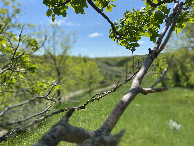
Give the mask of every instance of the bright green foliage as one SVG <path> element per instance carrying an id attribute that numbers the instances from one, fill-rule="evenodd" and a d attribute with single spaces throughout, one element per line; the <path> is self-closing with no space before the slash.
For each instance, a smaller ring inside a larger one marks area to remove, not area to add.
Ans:
<path id="1" fill-rule="evenodd" d="M 193 36 L 194 25 L 192 24 L 187 24 L 187 26 L 180 32 L 178 36 L 173 36 L 175 39 L 179 41 L 180 42 L 175 41 L 171 41 L 170 45 L 168 47 L 169 49 L 173 49 L 169 55 L 170 57 L 173 53 L 174 55 L 174 56 L 172 64 L 170 69 L 166 77 L 172 79 L 167 82 L 169 82 L 174 86 L 179 86 L 193 88 L 194 86 L 194 57 L 193 59 L 194 53 L 194 34 Z M 174 50 L 173 46 L 177 46 L 180 47 L 176 50 Z M 179 43 L 180 45 L 177 44 Z"/>
<path id="2" fill-rule="evenodd" d="M 118 44 L 125 47 L 133 52 L 137 49 L 136 48 L 140 46 L 138 42 L 141 38 L 143 36 L 149 37 L 151 41 L 155 43 L 156 39 L 159 35 L 159 33 L 160 25 L 166 22 L 170 12 L 170 8 L 167 7 L 168 3 L 166 4 L 162 4 L 159 6 L 155 7 L 151 7 L 150 5 L 146 0 L 145 5 L 145 7 L 142 7 L 141 10 L 137 10 L 133 9 L 132 11 L 128 11 L 128 10 L 124 13 L 123 18 L 120 19 L 120 24 L 116 21 L 114 22 L 114 26 L 117 32 L 117 34 L 111 27 L 109 37 Z M 88 8 L 88 3 L 87 5 L 86 0 L 73 0 L 66 3 L 68 4 L 63 4 L 66 0 L 57 0 L 53 1 L 49 0 L 43 0 L 44 4 L 48 6 L 49 8 L 46 14 L 48 16 L 52 16 L 53 21 L 54 21 L 55 15 L 61 15 L 65 17 L 66 17 L 66 12 L 70 4 L 77 14 L 78 13 L 84 14 L 84 8 Z M 192 23 L 193 19 L 191 15 L 192 1 L 191 1 L 185 5 L 186 9 L 182 11 L 177 24 L 176 29 L 175 27 L 177 34 L 180 30 L 180 28 L 184 28 L 185 26 L 185 22 L 189 22 Z M 116 5 L 109 3 L 116 0 L 107 0 L 109 1 L 101 0 L 93 0 L 92 2 L 100 9 L 101 9 L 105 6 L 106 7 L 105 12 L 106 12 L 110 11 L 111 13 L 113 7 L 116 7 Z M 157 0 L 153 0 L 153 3 L 158 3 L 158 1 Z M 108 4 L 107 6 L 107 2 L 109 2 Z"/>
<path id="3" fill-rule="evenodd" d="M 156 80 L 161 76 L 164 71 L 168 66 L 167 59 L 167 55 L 165 54 L 161 54 L 156 58 L 158 59 L 155 59 L 153 63 L 152 68 L 154 68 L 154 73 L 153 78 Z M 164 84 L 163 79 L 161 82 L 164 87 Z"/>
<path id="4" fill-rule="evenodd" d="M 193 55 L 194 57 L 194 52 L 193 50 L 189 50 L 185 48 L 181 48 L 176 51 L 175 52 L 174 64 L 171 70 L 170 71 L 167 75 L 171 77 L 171 82 L 173 85 L 174 86 L 179 86 L 193 88 L 194 86 L 194 70 L 193 68 L 194 64 Z"/>
<path id="5" fill-rule="evenodd" d="M 52 21 L 56 20 L 55 19 L 55 15 L 63 15 L 61 16 L 66 17 L 69 6 L 71 6 L 72 10 L 73 8 L 76 14 L 82 13 L 80 14 L 85 14 L 84 9 L 84 8 L 88 8 L 88 3 L 87 5 L 86 0 L 43 0 L 43 2 L 46 6 L 50 7 L 49 8 L 46 13 L 46 14 L 48 17 L 52 16 Z M 111 11 L 109 12 L 111 12 L 113 7 L 116 7 L 116 5 L 109 3 L 117 0 L 107 0 L 107 2 L 103 0 L 93 0 L 94 4 L 100 8 L 102 8 L 109 2 L 105 10 L 105 12 Z"/>
<path id="6" fill-rule="evenodd" d="M 168 74 L 167 75 L 168 79 L 170 76 L 170 84 L 171 82 L 173 86 L 178 86 L 192 88 L 194 87 L 194 70 L 193 65 L 194 67 L 194 61 L 193 57 L 194 55 L 194 51 L 187 48 L 180 48 L 174 52 L 175 57 L 174 57 L 173 61 L 173 65 L 170 70 Z"/>
<path id="7" fill-rule="evenodd" d="M 16 80 L 22 79 L 23 80 L 25 72 L 35 72 L 36 68 L 30 61 L 29 58 L 29 54 L 38 50 L 39 48 L 39 44 L 34 38 L 24 35 L 22 35 L 22 32 L 23 28 L 20 23 L 14 23 L 16 20 L 17 15 L 20 13 L 20 9 L 18 7 L 21 5 L 14 1 L 8 1 L 4 0 L 4 5 L 5 6 L 0 9 L 0 40 L 0 53 L 3 60 L 3 64 L 1 64 L 1 68 L 0 81 L 1 90 L 4 90 L 5 87 L 10 87 L 16 83 Z M 19 33 L 14 33 L 13 30 L 18 31 L 16 30 L 20 30 L 22 31 L 18 34 Z"/>
<path id="8" fill-rule="evenodd" d="M 89 89 L 89 94 L 90 92 L 90 96 L 92 91 L 100 82 L 101 81 L 102 81 L 104 77 L 103 76 L 100 72 L 100 71 L 97 64 L 94 62 L 88 59 L 85 59 L 85 61 L 81 62 L 79 66 L 80 70 L 79 72 L 80 72 L 79 80 L 81 81 L 81 84 L 86 85 Z"/>
<path id="9" fill-rule="evenodd" d="M 25 27 L 18 23 L 17 17 L 20 12 L 19 6 L 21 5 L 14 0 L 3 0 L 3 6 L 0 10 L 0 104 L 0 111 L 3 111 L 6 107 L 26 101 L 30 99 L 36 95 L 36 96 L 44 94 L 50 88 L 52 83 L 45 82 L 40 79 L 40 77 L 38 81 L 31 77 L 33 77 L 37 70 L 36 65 L 32 63 L 30 55 L 37 51 L 40 47 L 40 43 L 36 39 L 32 37 L 33 35 L 29 31 L 23 35 L 26 28 L 30 28 L 33 26 L 28 23 Z M 16 121 L 19 119 L 23 119 L 33 114 L 41 111 L 46 105 L 41 104 L 43 100 L 40 99 L 25 105 L 21 108 L 16 108 L 12 109 L 0 118 L 0 124 Z M 16 126 L 2 127 L 10 130 Z M 22 124 L 18 126 L 23 126 Z M 0 132 L 2 128 L 1 126 Z"/>
<path id="10" fill-rule="evenodd" d="M 153 8 L 146 6 L 148 7 L 144 7 L 140 10 L 137 10 L 133 9 L 132 12 L 128 11 L 125 12 L 123 16 L 125 16 L 124 17 L 120 19 L 120 23 L 114 23 L 116 29 L 121 36 L 116 36 L 119 38 L 117 39 L 116 40 L 118 45 L 125 46 L 125 47 L 133 52 L 134 52 L 136 47 L 139 47 L 139 44 L 137 43 L 141 38 L 143 36 L 150 37 L 150 41 L 156 42 L 156 38 L 159 36 L 159 32 L 160 24 L 162 24 L 164 19 L 166 18 L 170 10 L 165 6 L 163 6 L 159 7 L 155 12 Z M 110 35 L 109 37 L 113 40 L 115 40 L 115 36 L 112 29 L 110 29 Z"/>

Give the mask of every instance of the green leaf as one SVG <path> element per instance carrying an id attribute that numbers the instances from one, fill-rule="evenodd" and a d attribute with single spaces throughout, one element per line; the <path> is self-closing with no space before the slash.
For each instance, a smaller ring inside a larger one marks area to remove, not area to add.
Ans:
<path id="1" fill-rule="evenodd" d="M 50 17 L 52 14 L 52 10 L 50 9 L 48 9 L 46 13 L 46 16 Z"/>
<path id="2" fill-rule="evenodd" d="M 21 78 L 23 78 L 25 77 L 21 74 L 19 74 L 20 79 Z"/>
<path id="3" fill-rule="evenodd" d="M 55 14 L 52 14 L 52 20 L 54 23 L 55 19 Z"/>
<path id="4" fill-rule="evenodd" d="M 145 36 L 148 37 L 150 37 L 152 33 L 150 31 L 146 31 L 148 32 L 145 32 Z"/>
<path id="5" fill-rule="evenodd" d="M 178 34 L 180 32 L 180 28 L 175 28 L 176 33 Z"/>

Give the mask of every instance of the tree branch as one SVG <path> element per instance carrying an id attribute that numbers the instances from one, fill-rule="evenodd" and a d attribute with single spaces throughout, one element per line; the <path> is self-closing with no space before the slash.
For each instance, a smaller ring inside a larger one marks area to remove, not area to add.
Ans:
<path id="1" fill-rule="evenodd" d="M 153 61 L 157 56 L 154 51 L 150 54 L 149 54 L 145 61 L 143 65 L 133 80 L 131 87 L 128 93 L 124 95 L 122 99 L 120 100 L 111 113 L 106 120 L 102 125 L 100 129 L 101 130 L 106 134 L 106 133 L 110 133 L 115 126 L 118 121 L 120 117 L 124 111 L 133 100 L 138 93 L 140 93 L 141 89 L 141 83 L 144 76 L 147 72 Z M 160 43 L 164 37 L 168 29 L 171 24 L 171 20 L 170 23 L 166 24 L 166 25 L 160 35 L 158 39 L 156 44 L 154 45 L 157 46 L 159 41 L 159 43 Z M 175 6 L 172 13 L 176 12 L 177 8 L 178 8 L 179 4 L 175 4 Z M 170 15 L 169 17 L 172 17 L 172 20 L 174 15 Z M 157 51 L 158 47 L 155 47 L 156 51 Z"/>
<path id="2" fill-rule="evenodd" d="M 72 109 L 68 111 L 59 123 L 58 123 L 49 130 L 34 146 L 51 145 L 53 146 L 57 145 L 60 141 L 66 141 L 76 143 L 81 143 L 79 146 L 89 145 L 96 146 L 100 144 L 108 146 L 113 146 L 117 144 L 124 133 L 124 130 L 122 130 L 119 134 L 111 136 L 112 135 L 104 136 L 99 136 L 97 132 L 95 131 L 89 131 L 85 129 L 77 127 L 71 126 L 68 122 L 68 120 L 71 116 L 74 111 L 74 109 Z"/>
<path id="3" fill-rule="evenodd" d="M 149 93 L 161 92 L 165 90 L 169 90 L 168 89 L 167 87 L 163 87 L 161 88 L 142 88 L 140 89 L 140 93 L 145 94 L 143 95 L 147 95 Z"/>
<path id="4" fill-rule="evenodd" d="M 106 120 L 101 126 L 98 130 L 95 131 L 95 134 L 93 133 L 89 136 L 87 137 L 91 138 L 95 135 L 97 134 L 98 135 L 104 136 L 109 135 L 112 130 L 115 126 L 119 119 L 122 114 L 138 93 L 150 93 L 157 92 L 167 89 L 165 88 L 158 88 L 154 89 L 148 88 L 141 88 L 141 83 L 144 76 L 147 72 L 153 61 L 157 56 L 153 52 L 149 54 L 142 67 L 138 72 L 135 77 L 133 81 L 130 89 L 128 93 L 123 96 L 123 97 L 118 103 L 110 114 Z M 166 33 L 172 21 L 170 21 L 170 22 L 166 24 L 166 26 L 160 35 L 157 42 L 158 43 L 160 44 Z M 67 141 L 72 142 L 71 140 L 67 140 L 67 137 L 68 139 L 69 135 L 64 135 L 63 139 L 61 139 Z M 177 8 L 178 8 L 179 4 L 175 4 L 175 5 L 174 9 L 172 13 L 176 12 Z M 59 130 L 59 127 L 57 127 L 61 124 L 57 124 L 56 127 L 57 128 L 52 128 L 53 131 Z M 160 45 L 156 44 L 157 47 L 154 49 L 157 51 Z M 90 1 L 92 0 L 86 0 L 92 5 L 94 4 Z M 62 135 L 64 134 L 60 132 L 62 131 L 58 131 L 58 134 Z M 44 135 L 45 140 L 44 141 L 47 139 L 49 140 L 50 136 L 46 138 Z M 69 131 L 68 134 L 72 135 L 71 132 L 73 131 Z M 79 143 L 77 139 L 75 142 L 75 143 Z M 172 16 L 171 14 L 172 19 L 174 18 L 173 14 Z M 77 133 L 74 133 L 74 135 L 77 135 Z M 59 139 L 58 137 L 58 141 L 60 141 L 60 137 Z M 56 140 L 53 140 L 50 142 L 54 141 Z M 78 131 L 81 132 L 82 130 Z M 96 7 L 94 6 L 93 6 L 94 8 Z M 69 125 L 70 127 L 72 126 L 70 125 Z M 66 133 L 66 131 L 63 132 Z M 53 134 L 55 133 L 54 131 Z"/>
<path id="5" fill-rule="evenodd" d="M 121 138 L 124 134 L 125 130 L 120 131 L 118 134 L 115 135 L 101 136 L 90 139 L 86 139 L 83 143 L 77 145 L 80 146 L 87 146 L 85 145 L 90 146 L 100 146 L 98 145 L 103 146 L 117 146 L 118 142 L 119 143 Z"/>
<path id="6" fill-rule="evenodd" d="M 65 110 L 69 110 L 68 111 L 61 121 L 50 129 L 47 134 L 44 135 L 36 145 L 36 146 L 43 145 L 56 145 L 61 141 L 65 141 L 77 143 L 81 143 L 85 140 L 87 139 L 91 139 L 95 137 L 99 137 L 96 139 L 100 139 L 99 135 L 100 136 L 105 136 L 101 139 L 106 139 L 106 136 L 110 134 L 112 130 L 115 126 L 122 114 L 138 93 L 149 93 L 158 92 L 163 88 L 150 89 L 152 88 L 141 88 L 141 84 L 142 80 L 147 72 L 153 61 L 157 56 L 154 52 L 153 52 L 149 54 L 142 67 L 138 72 L 133 80 L 131 87 L 128 93 L 123 96 L 123 97 L 118 103 L 110 114 L 106 120 L 101 126 L 100 128 L 95 131 L 89 131 L 85 129 L 77 127 L 72 126 L 68 124 L 68 120 L 71 116 L 74 111 L 74 110 L 83 109 L 90 102 L 100 99 L 101 96 L 97 98 L 93 98 L 85 103 L 84 105 L 76 108 L 76 107 L 71 108 L 71 107 L 54 112 L 50 115 L 46 115 L 29 124 L 28 126 L 41 120 L 58 113 L 60 112 L 64 112 Z M 169 21 L 160 35 L 154 49 L 156 51 L 158 51 L 159 46 L 167 31 L 172 21 Z M 91 0 L 87 0 L 89 4 L 108 21 L 111 25 L 112 28 L 112 26 L 111 22 L 108 17 L 104 17 L 102 12 L 101 11 L 99 12 L 99 8 L 95 6 L 95 5 Z M 175 6 L 173 10 L 173 14 L 175 13 L 177 9 L 179 5 L 180 4 L 175 4 Z M 174 19 L 174 15 L 170 15 L 171 16 L 173 20 Z M 94 138 L 92 143 L 96 141 Z M 21 128 L 20 130 L 17 131 L 21 131 Z"/>
<path id="7" fill-rule="evenodd" d="M 13 53 L 12 58 L 9 64 L 10 66 L 6 68 L 3 69 L 0 73 L 1 74 L 2 74 L 6 71 L 11 69 L 13 65 L 14 60 L 16 59 L 15 56 L 18 48 L 21 41 L 21 35 L 23 30 L 23 26 L 19 35 L 19 39 L 17 47 L 15 48 Z M 11 44 L 11 41 L 10 42 Z M 13 46 L 12 47 L 13 49 Z"/>
<path id="8" fill-rule="evenodd" d="M 42 137 L 38 143 L 33 146 L 51 145 L 54 146 L 58 144 L 61 141 L 66 141 L 80 143 L 84 141 L 86 139 L 93 137 L 95 135 L 94 131 L 89 131 L 82 128 L 76 127 L 69 125 L 68 120 L 71 116 L 74 111 L 74 109 L 70 109 L 65 115 L 60 122 L 55 125 Z"/>
<path id="9" fill-rule="evenodd" d="M 72 111 L 81 109 L 85 109 L 85 108 L 89 103 L 94 101 L 97 100 L 99 101 L 102 97 L 106 97 L 105 96 L 110 94 L 111 93 L 115 92 L 122 86 L 131 80 L 135 75 L 135 74 L 125 80 L 123 83 L 119 84 L 114 88 L 110 91 L 108 91 L 100 93 L 95 94 L 93 97 L 84 104 L 82 106 L 76 107 L 70 107 L 62 109 L 59 110 L 51 113 L 52 114 L 45 115 L 38 119 L 37 119 L 30 123 L 26 126 L 22 128 L 18 128 L 13 131 L 10 133 L 1 137 L 0 138 L 0 142 L 3 141 L 7 140 L 7 138 L 9 138 L 20 133 L 26 129 L 34 124 L 47 118 L 60 113 L 66 111 Z M 100 95 L 102 96 L 97 97 L 95 96 Z"/>
<path id="10" fill-rule="evenodd" d="M 174 18 L 175 14 L 176 13 L 179 6 L 178 2 L 177 4 L 176 2 L 175 5 L 173 9 L 173 10 L 169 16 L 166 20 L 166 22 L 165 26 L 160 35 L 155 45 L 153 50 L 157 52 L 158 55 L 160 52 L 158 52 L 158 50 L 165 35 L 170 26 L 171 25 Z"/>
<path id="11" fill-rule="evenodd" d="M 36 96 L 33 98 L 29 100 L 27 100 L 18 104 L 16 104 L 6 108 L 6 109 L 0 112 L 0 118 L 2 116 L 9 110 L 23 105 L 33 101 L 39 98 L 44 98 L 48 100 L 54 101 L 55 103 L 55 100 L 46 98 L 51 92 L 52 91 L 54 87 L 58 85 L 58 83 L 53 84 L 52 86 L 47 93 L 43 96 Z"/>
<path id="12" fill-rule="evenodd" d="M 183 6 L 183 2 L 182 1 L 179 5 L 178 11 L 177 11 L 172 25 L 168 33 L 168 34 L 165 39 L 159 50 L 157 52 L 159 53 L 163 50 L 167 43 L 171 35 L 175 28 L 177 22 L 180 14 Z"/>
<path id="13" fill-rule="evenodd" d="M 119 38 L 120 36 L 120 35 L 116 30 L 114 26 L 114 25 L 106 15 L 94 4 L 92 0 L 87 0 L 88 3 L 101 15 L 108 21 L 111 26 L 112 27 L 115 38 Z"/>
<path id="14" fill-rule="evenodd" d="M 169 67 L 167 67 L 163 72 L 156 82 L 151 86 L 149 87 L 151 88 L 155 87 L 164 77 L 164 76 L 166 73 Z"/>
<path id="15" fill-rule="evenodd" d="M 18 124 L 33 118 L 34 117 L 39 116 L 37 115 L 41 115 L 47 112 L 56 102 L 53 103 L 48 107 L 42 111 L 38 113 L 32 115 L 24 119 L 16 121 L 4 123 L 0 125 L 0 127 L 3 127 L 11 125 Z"/>

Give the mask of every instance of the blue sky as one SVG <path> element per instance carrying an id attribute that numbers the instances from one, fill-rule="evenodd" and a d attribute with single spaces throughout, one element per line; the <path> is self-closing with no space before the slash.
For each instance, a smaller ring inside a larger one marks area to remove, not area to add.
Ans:
<path id="1" fill-rule="evenodd" d="M 109 38 L 109 34 L 110 24 L 99 14 L 89 5 L 89 9 L 85 9 L 85 14 L 76 14 L 71 7 L 67 12 L 67 18 L 61 17 L 56 17 L 55 22 L 59 24 L 61 28 L 67 32 L 76 30 L 78 33 L 78 39 L 76 43 L 72 49 L 72 55 L 79 55 L 93 57 L 101 57 L 124 56 L 128 56 L 132 54 L 129 50 L 125 49 L 125 47 L 119 46 Z M 31 23 L 37 25 L 41 25 L 46 26 L 51 23 L 52 23 L 51 18 L 46 16 L 47 7 L 44 5 L 42 0 L 18 0 L 22 5 L 22 12 L 19 17 L 19 21 L 23 23 Z M 109 17 L 113 23 L 116 19 L 119 23 L 119 19 L 122 18 L 123 14 L 126 10 L 132 10 L 132 8 L 139 9 L 144 6 L 144 2 L 140 0 L 119 0 L 113 3 L 117 5 L 116 6 L 111 13 L 106 13 Z M 148 38 L 143 37 L 139 42 L 140 46 L 134 53 L 135 55 L 146 54 L 148 53 L 148 48 L 153 48 L 154 44 L 150 42 Z"/>

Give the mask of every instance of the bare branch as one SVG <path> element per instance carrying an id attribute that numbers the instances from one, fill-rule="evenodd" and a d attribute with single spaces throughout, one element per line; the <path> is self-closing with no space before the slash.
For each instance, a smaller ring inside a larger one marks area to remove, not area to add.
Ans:
<path id="1" fill-rule="evenodd" d="M 45 115 L 42 117 L 30 123 L 26 126 L 23 128 L 19 128 L 6 135 L 5 135 L 2 137 L 0 137 L 0 142 L 3 141 L 7 140 L 6 139 L 11 137 L 20 133 L 29 127 L 36 123 L 54 115 L 58 114 L 62 112 L 68 111 L 68 116 L 69 114 L 68 118 L 69 116 L 70 118 L 70 113 L 72 114 L 74 110 L 85 109 L 85 108 L 87 104 L 96 100 L 100 100 L 101 98 L 107 96 L 105 95 L 109 95 L 109 94 L 118 90 L 118 88 L 122 86 L 131 80 L 135 75 L 135 74 L 133 75 L 127 79 L 122 83 L 117 85 L 115 88 L 110 91 L 108 91 L 100 93 L 95 94 L 93 97 L 84 104 L 82 106 L 76 107 L 70 107 L 62 109 L 59 110 L 51 113 L 52 114 Z M 100 96 L 96 98 L 94 98 L 98 95 L 102 95 Z"/>
<path id="2" fill-rule="evenodd" d="M 91 137 L 97 136 L 94 131 L 89 131 L 82 128 L 76 127 L 69 125 L 68 120 L 71 116 L 74 110 L 75 109 L 71 109 L 71 110 L 67 112 L 60 122 L 52 127 L 40 140 L 35 146 L 50 145 L 56 145 L 61 141 L 67 141 L 76 143 L 80 143 L 84 141 L 86 139 L 93 138 Z"/>
<path id="3" fill-rule="evenodd" d="M 107 93 L 102 93 L 102 95 L 96 98 L 92 98 L 89 100 L 83 105 L 79 107 L 71 107 L 59 110 L 50 114 L 51 115 L 46 115 L 27 125 L 28 126 L 29 126 L 39 121 L 58 113 L 63 112 L 68 110 L 68 111 L 65 116 L 59 123 L 52 127 L 48 133 L 44 135 L 42 139 L 36 144 L 36 146 L 41 145 L 56 145 L 61 141 L 65 141 L 77 143 L 82 143 L 84 140 L 93 138 L 99 136 L 105 136 L 101 139 L 107 138 L 106 136 L 111 134 L 110 133 L 115 126 L 122 114 L 128 106 L 131 103 L 138 93 L 149 93 L 158 92 L 162 90 L 165 90 L 165 88 L 142 88 L 141 85 L 142 80 L 147 72 L 153 61 L 157 56 L 158 55 L 153 52 L 151 52 L 148 56 L 144 63 L 142 67 L 137 73 L 133 81 L 130 89 L 128 93 L 124 95 L 122 99 L 120 100 L 106 120 L 97 131 L 89 131 L 85 129 L 77 127 L 72 126 L 68 124 L 68 120 L 71 116 L 74 110 L 84 109 L 87 104 L 95 100 L 98 100 L 103 97 Z M 160 35 L 156 44 L 154 50 L 157 51 L 168 29 L 172 22 L 173 21 L 169 21 Z M 91 0 L 87 0 L 90 5 L 99 13 L 106 19 L 110 21 L 107 21 L 111 24 L 111 28 L 113 23 L 109 20 L 109 18 L 100 11 L 98 7 L 96 8 L 95 4 Z M 179 4 L 177 3 L 174 8 L 173 13 L 173 14 L 177 11 Z M 19 129 L 14 133 L 10 133 L 11 136 L 22 131 L 25 127 L 23 129 Z M 4 140 L 8 138 L 9 137 L 5 136 L 1 138 L 0 137 L 0 141 Z M 117 90 L 117 87 L 110 91 L 114 92 Z M 174 15 L 170 15 L 170 18 L 174 19 Z M 95 139 L 92 141 L 94 142 L 97 140 Z M 114 29 L 114 24 L 113 27 Z"/>
<path id="4" fill-rule="evenodd" d="M 28 120 L 33 118 L 34 117 L 41 115 L 47 112 L 56 102 L 53 103 L 48 107 L 42 111 L 38 113 L 32 115 L 24 119 L 16 121 L 4 123 L 0 125 L 0 127 L 3 127 L 16 124 L 21 123 Z"/>
<path id="5" fill-rule="evenodd" d="M 175 14 L 176 13 L 179 6 L 179 5 L 180 4 L 176 3 L 173 9 L 173 10 L 169 16 L 166 20 L 166 22 L 165 26 L 160 35 L 158 38 L 153 50 L 157 52 L 157 54 L 156 55 L 160 53 L 159 51 L 158 53 L 158 50 L 164 37 L 170 26 L 171 25 L 174 18 Z"/>
<path id="6" fill-rule="evenodd" d="M 105 146 L 117 146 L 117 145 L 120 141 L 121 138 L 124 134 L 125 130 L 120 131 L 119 133 L 115 135 L 101 136 L 90 139 L 85 140 L 83 143 L 77 145 L 80 146 L 87 146 L 85 145 L 90 146 L 100 146 L 98 145 Z"/>
<path id="7" fill-rule="evenodd" d="M 50 100 L 56 102 L 55 100 L 46 98 L 51 92 L 52 91 L 54 87 L 58 85 L 58 81 L 57 83 L 53 84 L 49 90 L 45 95 L 41 96 L 36 96 L 33 98 L 29 100 L 27 100 L 21 103 L 13 105 L 9 107 L 8 107 L 0 113 L 0 118 L 2 116 L 9 110 L 23 105 L 33 101 L 39 98 L 45 98 L 46 100 Z"/>
<path id="8" fill-rule="evenodd" d="M 105 134 L 110 133 L 115 126 L 119 119 L 122 114 L 128 106 L 133 100 L 136 96 L 137 94 L 141 92 L 141 84 L 142 80 L 147 72 L 153 61 L 157 56 L 154 51 L 153 52 L 149 54 L 145 61 L 143 65 L 133 80 L 131 87 L 128 93 L 124 95 L 122 99 L 120 100 L 112 111 L 111 113 L 106 120 L 102 125 L 99 130 L 100 130 L 104 131 L 101 133 Z M 161 43 L 158 44 L 158 42 L 161 42 L 171 23 L 168 23 L 168 24 L 161 33 L 155 46 L 157 46 Z M 174 9 L 172 13 L 176 12 L 177 8 L 178 8 L 179 4 L 175 4 L 175 5 Z M 157 51 L 158 47 L 155 47 L 156 51 Z M 173 16 L 172 14 L 171 18 Z"/>
<path id="9" fill-rule="evenodd" d="M 75 109 L 70 109 L 65 115 L 60 122 L 55 125 L 33 146 L 52 145 L 56 145 L 61 141 L 67 141 L 77 143 L 82 143 L 78 146 L 89 145 L 94 145 L 94 146 L 100 143 L 107 146 L 113 146 L 118 143 L 120 139 L 123 135 L 124 134 L 124 130 L 122 130 L 119 134 L 111 136 L 112 135 L 105 136 L 101 135 L 95 131 L 89 131 L 82 128 L 71 126 L 68 122 L 68 120 L 71 116 L 74 110 Z"/>
<path id="10" fill-rule="evenodd" d="M 166 73 L 169 67 L 167 67 L 163 72 L 156 82 L 151 86 L 149 87 L 151 88 L 155 87 L 164 77 L 164 76 Z"/>
<path id="11" fill-rule="evenodd" d="M 140 88 L 140 92 L 138 93 L 141 93 L 145 95 L 147 95 L 149 93 L 161 92 L 165 90 L 169 90 L 168 89 L 167 87 L 163 87 L 161 88 Z"/>
<path id="12" fill-rule="evenodd" d="M 110 21 L 109 17 L 108 17 L 95 5 L 92 0 L 87 0 L 88 3 L 101 15 L 109 22 L 112 28 L 115 38 L 121 37 L 120 36 L 120 35 L 116 30 L 113 23 Z"/>

